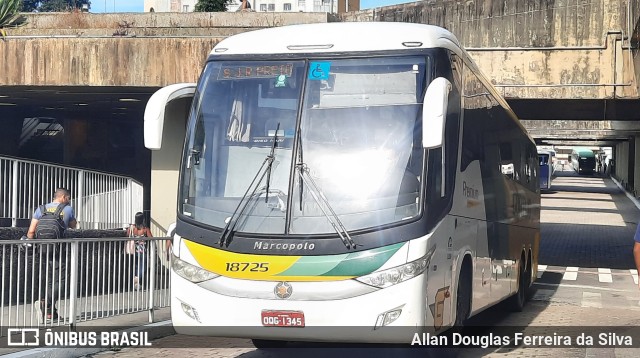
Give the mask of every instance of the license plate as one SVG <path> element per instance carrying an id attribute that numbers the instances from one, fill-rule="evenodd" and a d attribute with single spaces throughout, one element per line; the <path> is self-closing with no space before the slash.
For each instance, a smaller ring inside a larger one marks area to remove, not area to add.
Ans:
<path id="1" fill-rule="evenodd" d="M 305 327 L 304 313 L 301 311 L 285 311 L 267 310 L 263 310 L 261 314 L 262 322 L 262 326 L 277 327 Z"/>

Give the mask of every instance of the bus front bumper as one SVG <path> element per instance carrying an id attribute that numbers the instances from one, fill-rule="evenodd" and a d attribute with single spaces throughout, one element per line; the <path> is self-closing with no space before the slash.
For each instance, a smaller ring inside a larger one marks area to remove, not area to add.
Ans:
<path id="1" fill-rule="evenodd" d="M 208 290 L 190 282 L 172 272 L 171 276 L 172 284 L 171 315 L 176 333 L 194 335 L 299 341 L 330 342 L 396 343 L 410 344 L 416 333 L 429 332 L 429 327 L 425 327 L 425 320 L 433 321 L 425 297 L 426 287 L 424 274 L 395 285 L 369 293 L 354 297 L 332 300 L 315 300 L 301 301 L 281 299 L 259 299 L 227 296 Z M 265 326 L 265 312 L 295 312 L 291 314 L 284 313 L 297 320 L 296 326 L 291 327 Z M 385 318 L 392 321 L 384 325 Z M 272 282 L 274 286 L 279 282 Z"/>

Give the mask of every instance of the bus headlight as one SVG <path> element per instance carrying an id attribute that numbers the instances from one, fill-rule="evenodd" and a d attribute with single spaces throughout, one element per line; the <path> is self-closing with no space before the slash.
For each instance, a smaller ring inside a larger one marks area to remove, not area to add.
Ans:
<path id="1" fill-rule="evenodd" d="M 184 278 L 194 283 L 197 283 L 209 280 L 220 276 L 218 275 L 188 263 L 182 260 L 175 256 L 173 256 L 172 261 L 172 268 L 175 273 Z"/>
<path id="2" fill-rule="evenodd" d="M 435 245 L 426 255 L 418 259 L 402 265 L 356 278 L 357 280 L 368 285 L 380 288 L 388 287 L 402 282 L 422 274 L 428 267 L 432 255 L 435 250 Z"/>

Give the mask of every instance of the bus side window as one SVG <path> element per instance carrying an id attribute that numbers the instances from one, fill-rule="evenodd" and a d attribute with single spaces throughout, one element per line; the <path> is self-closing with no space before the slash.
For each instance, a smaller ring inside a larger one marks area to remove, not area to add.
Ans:
<path id="1" fill-rule="evenodd" d="M 469 164 L 475 161 L 484 161 L 484 145 L 482 142 L 483 137 L 482 133 L 484 130 L 478 121 L 473 121 L 471 115 L 469 118 L 465 118 L 463 122 L 463 131 L 462 150 L 460 171 L 465 171 Z"/>
<path id="2" fill-rule="evenodd" d="M 518 172 L 513 160 L 511 142 L 501 142 L 499 145 L 499 151 L 501 163 L 501 169 L 503 174 L 509 178 L 514 180 L 518 180 Z"/>

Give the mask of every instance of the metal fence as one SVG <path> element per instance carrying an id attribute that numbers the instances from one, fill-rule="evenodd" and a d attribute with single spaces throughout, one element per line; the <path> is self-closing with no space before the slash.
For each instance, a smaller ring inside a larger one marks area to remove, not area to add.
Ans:
<path id="1" fill-rule="evenodd" d="M 67 325 L 74 325 L 79 322 L 144 311 L 149 311 L 149 321 L 153 322 L 154 309 L 170 306 L 170 289 L 169 270 L 171 261 L 169 253 L 165 248 L 167 238 L 151 238 L 141 237 L 130 243 L 130 238 L 34 240 L 0 240 L 0 263 L 2 275 L 0 309 L 0 327 L 43 327 Z M 134 247 L 134 251 L 128 250 L 127 246 Z"/>
<path id="2" fill-rule="evenodd" d="M 11 226 L 16 227 L 19 220 L 29 220 L 37 207 L 42 204 L 50 202 L 56 189 L 61 187 L 70 190 L 72 197 L 72 203 L 81 229 L 109 229 L 125 226 L 132 221 L 134 214 L 143 210 L 143 187 L 139 182 L 127 177 L 87 170 L 0 156 L 0 219 L 11 220 Z"/>

